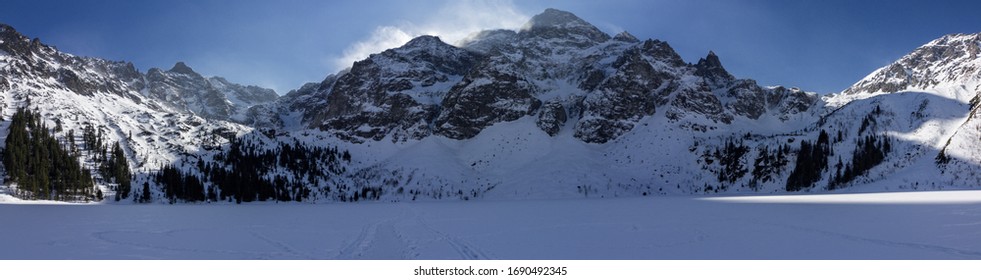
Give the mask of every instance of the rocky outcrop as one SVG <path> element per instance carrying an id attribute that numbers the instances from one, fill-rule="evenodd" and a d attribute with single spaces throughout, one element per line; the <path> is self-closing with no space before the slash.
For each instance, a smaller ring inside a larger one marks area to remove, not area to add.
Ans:
<path id="1" fill-rule="evenodd" d="M 703 78 L 707 84 L 715 86 L 723 85 L 732 82 L 735 78 L 725 70 L 720 61 L 718 56 L 714 52 L 710 51 L 706 57 L 699 60 L 695 66 L 695 75 Z"/>
<path id="2" fill-rule="evenodd" d="M 478 54 L 446 44 L 436 37 L 424 36 L 412 40 L 400 48 L 389 50 L 358 62 L 346 73 L 339 76 L 329 86 L 324 84 L 313 94 L 326 97 L 325 110 L 305 110 L 305 118 L 311 127 L 328 130 L 343 139 L 358 142 L 370 139 L 377 141 L 391 134 L 394 140 L 419 139 L 432 133 L 430 128 L 450 87 L 459 82 L 480 58 Z"/>
<path id="3" fill-rule="evenodd" d="M 276 100 L 278 96 L 273 90 L 254 86 L 244 86 L 232 83 L 221 77 L 214 77 L 206 78 L 182 62 L 178 62 L 171 69 L 166 71 L 156 68 L 149 69 L 145 79 L 146 93 L 150 97 L 161 101 L 172 108 L 192 113 L 208 119 L 224 120 L 242 123 L 247 123 L 249 118 L 248 111 L 253 106 L 270 103 Z M 140 86 L 141 82 L 133 81 L 133 86 Z"/>
<path id="4" fill-rule="evenodd" d="M 333 133 L 348 141 L 380 140 L 390 136 L 392 140 L 418 139 L 433 134 L 455 139 L 470 139 L 490 125 L 531 117 L 544 132 L 554 136 L 570 121 L 574 129 L 573 136 L 588 143 L 606 143 L 631 130 L 640 122 L 661 112 L 672 122 L 698 122 L 700 127 L 712 127 L 701 122 L 729 124 L 739 118 L 754 120 L 770 116 L 786 120 L 781 114 L 799 114 L 807 100 L 789 101 L 794 95 L 759 87 L 754 80 L 739 80 L 725 70 L 719 57 L 713 51 L 693 65 L 685 62 L 668 43 L 657 40 L 640 40 L 625 31 L 612 37 L 572 13 L 550 9 L 530 19 L 519 31 L 493 30 L 476 33 L 459 43 L 461 48 L 450 46 L 431 36 L 419 37 L 399 48 L 377 54 L 357 63 L 346 73 L 337 75 L 336 82 L 329 86 L 321 85 L 318 90 L 288 98 L 294 102 L 283 107 L 301 108 L 304 123 Z"/>
<path id="5" fill-rule="evenodd" d="M 643 44 L 628 50 L 611 65 L 614 73 L 603 81 L 592 93 L 587 95 L 584 101 L 584 110 L 574 136 L 586 142 L 602 143 L 613 139 L 632 129 L 635 123 L 644 117 L 653 115 L 658 102 L 658 97 L 674 89 L 676 74 L 656 68 L 652 61 L 675 67 L 683 65 L 679 56 L 665 43 L 658 41 L 648 41 Z M 589 83 L 587 78 L 587 88 Z"/>
<path id="6" fill-rule="evenodd" d="M 533 85 L 523 78 L 496 71 L 486 70 L 473 72 L 463 81 L 451 89 L 441 105 L 443 109 L 435 123 L 437 133 L 444 136 L 455 139 L 463 139 L 470 138 L 476 135 L 484 128 L 495 123 L 505 121 L 513 121 L 532 113 L 541 106 L 541 101 L 533 96 Z"/>
<path id="7" fill-rule="evenodd" d="M 536 121 L 536 125 L 545 132 L 551 136 L 556 136 L 568 119 L 568 115 L 564 106 L 559 102 L 549 102 L 544 104 L 539 112 L 538 117 Z"/>
<path id="8" fill-rule="evenodd" d="M 895 62 L 877 70 L 842 92 L 846 95 L 865 93 L 889 93 L 910 90 L 916 90 L 929 89 L 938 85 L 947 84 L 967 83 L 978 79 L 981 75 L 981 64 L 977 59 L 981 52 L 981 33 L 975 34 L 956 34 L 944 36 L 916 49 Z"/>

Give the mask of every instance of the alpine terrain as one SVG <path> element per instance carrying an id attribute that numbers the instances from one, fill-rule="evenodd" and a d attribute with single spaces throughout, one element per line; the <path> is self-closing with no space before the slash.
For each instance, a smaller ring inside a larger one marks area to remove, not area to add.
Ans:
<path id="1" fill-rule="evenodd" d="M 459 42 L 445 42 L 435 36 L 420 36 L 399 47 L 375 54 L 317 83 L 306 84 L 281 96 L 269 89 L 236 84 L 220 77 L 206 77 L 179 61 L 169 70 L 152 68 L 143 73 L 130 63 L 70 55 L 0 24 L 0 142 L 3 147 L 3 199 L 167 203 L 192 202 L 483 200 L 661 196 L 682 194 L 918 190 L 979 187 L 981 173 L 981 34 L 946 34 L 860 80 L 840 93 L 821 95 L 793 87 L 759 85 L 755 80 L 735 77 L 723 66 L 724 59 L 709 50 L 699 61 L 685 62 L 666 41 L 638 38 L 626 32 L 612 35 L 568 12 L 548 8 L 517 30 L 485 30 Z"/>

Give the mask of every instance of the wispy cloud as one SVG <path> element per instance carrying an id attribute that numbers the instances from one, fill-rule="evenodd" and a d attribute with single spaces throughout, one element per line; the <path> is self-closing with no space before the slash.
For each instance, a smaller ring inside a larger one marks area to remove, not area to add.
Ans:
<path id="1" fill-rule="evenodd" d="M 404 22 L 399 24 L 382 26 L 377 27 L 369 37 L 352 44 L 344 50 L 343 55 L 332 60 L 336 71 L 350 67 L 355 62 L 366 58 L 371 54 L 400 46 L 417 36 L 426 35 L 438 36 L 445 42 L 452 44 L 456 43 L 474 32 L 490 29 L 518 29 L 531 17 L 520 12 L 511 1 L 474 0 L 476 1 L 451 1 L 422 22 Z"/>

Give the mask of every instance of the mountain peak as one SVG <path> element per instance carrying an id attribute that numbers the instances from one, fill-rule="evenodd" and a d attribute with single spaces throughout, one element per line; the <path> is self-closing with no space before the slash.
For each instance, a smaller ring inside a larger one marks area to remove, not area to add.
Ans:
<path id="1" fill-rule="evenodd" d="M 850 95 L 862 93 L 869 94 L 890 93 L 913 90 L 928 90 L 981 83 L 981 33 L 973 34 L 953 34 L 945 35 L 919 47 L 896 61 L 875 71 L 847 89 L 843 93 Z M 965 99 L 957 94 L 951 93 L 951 97 L 957 99 Z"/>
<path id="2" fill-rule="evenodd" d="M 713 51 L 709 51 L 708 55 L 705 58 L 699 59 L 695 66 L 696 70 L 695 74 L 715 82 L 722 82 L 734 79 L 735 78 L 724 69 L 719 58 Z"/>
<path id="3" fill-rule="evenodd" d="M 615 35 L 613 38 L 615 40 L 632 43 L 636 43 L 641 41 L 640 40 L 628 32 L 626 30 Z"/>
<path id="4" fill-rule="evenodd" d="M 0 23 L 0 33 L 17 33 L 17 31 L 11 26 L 6 24 Z"/>
<path id="5" fill-rule="evenodd" d="M 566 27 L 573 26 L 590 25 L 589 23 L 583 20 L 571 12 L 563 11 L 551 8 L 547 8 L 544 12 L 534 16 L 526 25 L 528 28 L 543 27 Z"/>
<path id="6" fill-rule="evenodd" d="M 17 31 L 14 27 L 1 23 L 0 24 L 0 49 L 14 55 L 25 55 L 31 53 L 33 49 L 35 49 L 41 46 L 40 40 L 36 39 L 32 40 Z"/>
<path id="7" fill-rule="evenodd" d="M 700 59 L 698 63 L 699 65 L 703 65 L 706 67 L 708 67 L 723 68 L 719 59 L 719 57 L 714 53 L 715 52 L 710 50 L 705 58 Z"/>
<path id="8" fill-rule="evenodd" d="M 922 47 L 941 47 L 953 45 L 957 45 L 965 43 L 973 43 L 976 45 L 981 43 L 981 33 L 968 34 L 960 33 L 955 34 L 951 34 L 945 35 L 926 44 Z"/>
<path id="9" fill-rule="evenodd" d="M 430 47 L 435 46 L 446 45 L 446 43 L 442 41 L 439 37 L 430 35 L 424 35 L 411 39 L 410 41 L 403 45 L 403 48 L 409 48 Z"/>
<path id="10" fill-rule="evenodd" d="M 528 34 L 548 38 L 562 37 L 564 35 L 582 36 L 591 41 L 600 42 L 610 39 L 610 36 L 600 30 L 596 27 L 570 12 L 549 8 L 542 13 L 534 16 L 525 24 L 522 30 Z"/>
<path id="11" fill-rule="evenodd" d="M 185 74 L 197 74 L 197 73 L 183 62 L 178 62 L 169 70 L 167 71 L 171 72 Z"/>

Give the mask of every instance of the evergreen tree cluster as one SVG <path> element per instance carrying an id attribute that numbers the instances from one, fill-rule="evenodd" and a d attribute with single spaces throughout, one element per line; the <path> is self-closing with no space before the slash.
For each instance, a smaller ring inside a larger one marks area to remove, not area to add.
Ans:
<path id="1" fill-rule="evenodd" d="M 760 147 L 755 160 L 754 161 L 754 167 L 752 173 L 752 177 L 750 181 L 750 186 L 754 188 L 760 183 L 764 183 L 769 182 L 775 179 L 774 176 L 780 173 L 782 169 L 786 166 L 789 161 L 786 155 L 790 153 L 790 146 L 785 144 L 772 150 L 767 146 Z"/>
<path id="2" fill-rule="evenodd" d="M 127 199 L 130 195 L 132 187 L 132 175 L 130 171 L 128 161 L 122 148 L 118 142 L 114 142 L 110 148 L 104 140 L 105 136 L 103 130 L 97 129 L 90 123 L 85 125 L 82 130 L 82 136 L 84 149 L 89 151 L 91 158 L 98 168 L 98 172 L 102 179 L 103 183 L 110 184 L 115 192 L 115 200 Z M 69 131 L 69 135 L 74 135 L 74 131 Z"/>
<path id="3" fill-rule="evenodd" d="M 864 139 L 860 138 L 853 153 L 852 162 L 845 164 L 843 171 L 840 158 L 837 166 L 837 170 L 829 185 L 829 189 L 835 189 L 842 185 L 851 181 L 857 177 L 863 175 L 869 170 L 882 162 L 888 154 L 891 149 L 891 142 L 888 137 L 878 137 L 874 135 L 867 135 Z"/>
<path id="4" fill-rule="evenodd" d="M 18 196 L 29 199 L 47 199 L 69 201 L 96 199 L 101 199 L 101 195 L 97 195 L 92 177 L 91 172 L 81 166 L 73 138 L 73 132 L 69 132 L 68 145 L 62 145 L 52 134 L 47 127 L 40 119 L 40 115 L 28 109 L 20 108 L 12 117 L 5 149 L 2 154 L 9 181 L 17 183 Z"/>
<path id="5" fill-rule="evenodd" d="M 858 133 L 858 136 L 862 134 L 871 127 L 877 124 L 876 118 L 875 117 L 882 114 L 881 108 L 877 105 L 869 114 L 864 117 L 860 126 Z"/>
<path id="6" fill-rule="evenodd" d="M 813 145 L 808 141 L 801 141 L 800 148 L 797 153 L 796 166 L 789 175 L 787 180 L 786 187 L 786 191 L 799 191 L 805 188 L 812 187 L 821 177 L 822 172 L 828 167 L 828 163 L 827 158 L 833 154 L 828 133 L 823 129 L 819 135 L 817 142 Z"/>
<path id="7" fill-rule="evenodd" d="M 154 179 L 161 186 L 165 196 L 169 199 L 171 203 L 178 201 L 178 200 L 191 202 L 204 201 L 206 197 L 204 184 L 197 176 L 187 173 L 172 165 L 168 165 L 163 167 L 159 173 L 155 174 Z M 145 187 L 144 194 L 140 196 L 141 202 L 149 202 L 150 198 L 143 196 L 149 194 L 148 183 Z"/>
<path id="8" fill-rule="evenodd" d="M 103 161 L 100 166 L 100 173 L 106 182 L 111 182 L 116 184 L 115 187 L 116 192 L 115 199 L 117 201 L 128 198 L 130 194 L 132 177 L 127 160 L 123 151 L 118 142 L 115 142 L 111 149 L 110 156 Z"/>
<path id="9" fill-rule="evenodd" d="M 745 146 L 741 141 L 737 143 L 731 139 L 726 141 L 724 148 L 720 151 L 717 147 L 714 153 L 715 158 L 718 159 L 721 169 L 718 175 L 719 182 L 726 183 L 733 183 L 737 180 L 742 177 L 748 172 L 747 168 L 743 163 L 742 157 L 749 152 L 749 147 Z"/>
<path id="10" fill-rule="evenodd" d="M 199 159 L 196 165 L 200 175 L 190 172 L 185 172 L 175 166 L 165 166 L 153 179 L 162 187 L 167 197 L 172 201 L 233 201 L 237 203 L 256 201 L 302 201 L 309 198 L 313 187 L 324 185 L 334 176 L 346 171 L 342 165 L 342 161 L 350 162 L 351 156 L 348 151 L 341 152 L 336 148 L 308 147 L 296 141 L 292 143 L 281 143 L 273 149 L 266 149 L 251 141 L 239 139 L 234 139 L 227 150 L 215 156 L 213 161 L 209 162 Z M 321 190 L 331 192 L 328 187 Z"/>

